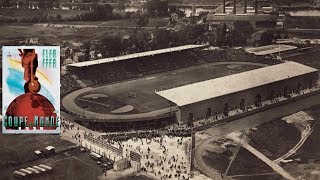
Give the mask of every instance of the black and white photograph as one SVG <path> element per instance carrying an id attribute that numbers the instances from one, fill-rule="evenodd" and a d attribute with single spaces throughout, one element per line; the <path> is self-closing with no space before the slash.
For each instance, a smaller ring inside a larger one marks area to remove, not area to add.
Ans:
<path id="1" fill-rule="evenodd" d="M 0 180 L 30 179 L 35 180 L 320 180 L 320 19 L 320 0 L 0 0 L 0 60 L 1 89 Z M 50 77 L 44 72 L 52 72 L 56 75 Z"/>

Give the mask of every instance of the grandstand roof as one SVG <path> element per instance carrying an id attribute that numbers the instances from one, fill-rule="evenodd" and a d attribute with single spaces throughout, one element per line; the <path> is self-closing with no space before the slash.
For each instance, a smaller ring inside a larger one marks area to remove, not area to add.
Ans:
<path id="1" fill-rule="evenodd" d="M 276 15 L 264 14 L 209 14 L 207 17 L 207 21 L 275 21 L 277 20 L 277 16 Z"/>
<path id="2" fill-rule="evenodd" d="M 291 50 L 297 49 L 297 47 L 295 46 L 287 45 L 273 44 L 275 45 L 260 46 L 262 47 L 248 48 L 246 50 L 247 52 L 252 53 L 256 55 L 267 55 L 277 53 L 279 53 Z"/>
<path id="3" fill-rule="evenodd" d="M 318 71 L 317 69 L 310 67 L 294 62 L 287 62 L 281 64 L 270 66 L 227 76 L 200 82 L 187 85 L 171 89 L 156 92 L 157 94 L 178 105 L 179 106 L 183 106 L 203 101 L 225 95 L 245 90 L 264 85 L 283 80 L 291 78 L 305 74 Z"/>
<path id="4" fill-rule="evenodd" d="M 107 58 L 89 61 L 81 62 L 70 64 L 67 66 L 82 67 L 105 63 L 109 63 L 114 61 L 118 61 L 130 59 L 140 57 L 152 56 L 153 55 L 162 54 L 170 52 L 174 52 L 183 50 L 199 48 L 199 47 L 203 47 L 206 45 L 183 45 L 185 46 L 181 46 L 163 49 L 156 50 L 143 52 L 125 55 L 114 57 Z"/>

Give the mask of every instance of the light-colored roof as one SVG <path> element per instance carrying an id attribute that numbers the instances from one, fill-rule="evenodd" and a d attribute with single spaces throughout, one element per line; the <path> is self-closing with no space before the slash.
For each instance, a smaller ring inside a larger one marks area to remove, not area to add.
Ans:
<path id="1" fill-rule="evenodd" d="M 317 72 L 318 70 L 314 68 L 310 67 L 294 62 L 287 62 L 281 64 L 265 67 L 253 70 L 231 75 L 187 85 L 171 89 L 156 92 L 157 94 L 178 105 L 179 106 L 183 106 L 198 102 L 241 91 L 264 85 L 294 77 L 313 72 Z"/>
<path id="2" fill-rule="evenodd" d="M 98 158 L 101 158 L 102 156 L 94 152 L 92 152 L 89 154 Z"/>
<path id="3" fill-rule="evenodd" d="M 52 167 L 42 164 L 37 165 L 42 168 L 44 168 L 48 170 L 52 170 Z"/>
<path id="4" fill-rule="evenodd" d="M 47 145 L 46 150 L 51 151 L 49 150 L 53 150 L 56 149 L 52 146 L 48 146 Z"/>
<path id="5" fill-rule="evenodd" d="M 248 48 L 246 50 L 247 52 L 252 53 L 256 55 L 267 55 L 277 53 L 283 52 L 296 49 L 298 48 L 296 46 L 286 45 L 272 44 L 274 45 L 260 46 L 262 47 Z"/>
<path id="6" fill-rule="evenodd" d="M 186 46 L 181 46 L 170 48 L 156 50 L 144 52 L 137 53 L 120 56 L 107 58 L 90 61 L 80 62 L 67 65 L 69 66 L 78 67 L 82 67 L 99 64 L 105 63 L 109 63 L 114 61 L 118 61 L 130 59 L 140 57 L 152 56 L 153 55 L 162 54 L 170 52 L 174 52 L 184 50 L 197 48 L 206 46 L 204 45 L 184 45 Z"/>
<path id="7" fill-rule="evenodd" d="M 37 155 L 41 154 L 41 151 L 40 150 L 35 150 L 37 151 L 34 151 L 36 155 L 37 153 Z"/>
<path id="8" fill-rule="evenodd" d="M 216 13 L 218 14 L 208 14 L 207 19 L 207 21 L 275 21 L 277 20 L 277 16 L 276 15 L 264 14 L 220 14 Z"/>

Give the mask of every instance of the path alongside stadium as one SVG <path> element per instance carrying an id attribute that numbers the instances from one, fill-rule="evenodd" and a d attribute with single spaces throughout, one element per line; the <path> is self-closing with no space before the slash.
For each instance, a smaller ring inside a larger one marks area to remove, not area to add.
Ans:
<path id="1" fill-rule="evenodd" d="M 78 96 L 93 89 L 92 87 L 87 87 L 70 93 L 64 97 L 62 101 L 62 105 L 69 111 L 80 116 L 85 116 L 88 118 L 100 119 L 119 120 L 119 121 L 123 120 L 146 119 L 157 116 L 169 113 L 171 113 L 177 110 L 177 108 L 175 107 L 169 107 L 149 112 L 136 114 L 124 115 L 103 114 L 90 111 L 87 110 L 80 107 L 76 105 L 75 100 Z M 152 74 L 144 77 L 131 80 L 127 80 L 129 81 L 133 81 L 134 82 L 139 80 L 148 78 L 156 76 L 158 77 L 171 74 L 174 73 L 183 72 L 192 69 L 196 67 L 200 68 L 204 67 L 204 68 L 210 65 L 250 65 L 262 67 L 263 67 L 267 66 L 265 64 L 248 62 L 216 62 L 214 63 L 202 64 L 198 66 L 194 66 L 173 71 L 165 72 L 157 74 Z M 96 88 L 117 84 L 122 82 L 116 82 L 114 83 L 108 84 L 96 87 L 94 88 Z"/>

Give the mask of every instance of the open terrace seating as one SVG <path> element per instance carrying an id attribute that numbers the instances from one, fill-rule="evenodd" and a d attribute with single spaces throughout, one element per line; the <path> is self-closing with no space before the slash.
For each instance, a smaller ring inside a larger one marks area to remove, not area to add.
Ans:
<path id="1" fill-rule="evenodd" d="M 253 54 L 247 52 L 243 49 L 222 49 L 218 48 L 220 49 L 216 49 L 198 50 L 196 51 L 199 57 L 204 59 L 205 61 L 210 63 L 213 62 L 226 62 L 226 61 L 230 62 L 234 61 L 235 62 L 246 62 L 261 63 L 271 65 L 273 65 L 281 63 L 281 61 L 276 59 L 276 58 L 269 56 L 257 56 Z"/>
<path id="2" fill-rule="evenodd" d="M 61 94 L 62 96 L 70 92 L 80 88 L 80 87 L 73 77 L 72 76 L 71 74 L 67 73 L 63 75 L 61 75 Z"/>
<path id="3" fill-rule="evenodd" d="M 197 58 L 194 54 L 190 54 L 190 53 L 186 51 L 176 52 L 145 57 L 141 57 L 133 59 L 129 59 L 125 61 L 119 61 L 108 63 L 77 68 L 73 68 L 72 72 L 76 74 L 79 79 L 88 80 L 92 81 L 96 85 L 110 83 L 138 77 L 150 74 L 168 71 L 181 68 L 188 67 L 194 65 L 198 63 Z"/>

